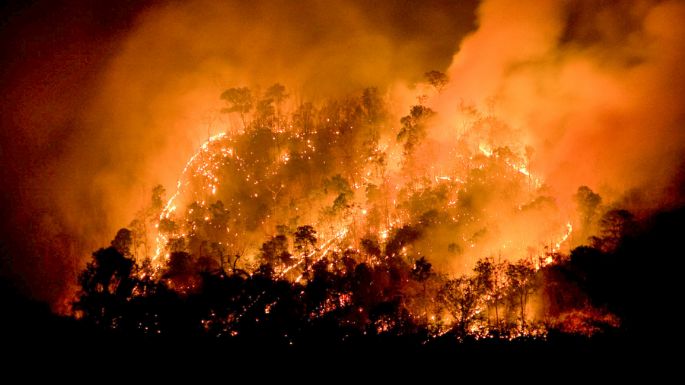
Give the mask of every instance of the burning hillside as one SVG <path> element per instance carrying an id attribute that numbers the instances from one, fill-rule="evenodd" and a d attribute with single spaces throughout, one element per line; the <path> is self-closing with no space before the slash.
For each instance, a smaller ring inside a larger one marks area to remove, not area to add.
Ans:
<path id="1" fill-rule="evenodd" d="M 572 231 L 571 217 L 565 217 L 542 181 L 528 170 L 525 150 L 491 143 L 492 132 L 509 130 L 497 117 L 477 114 L 463 124 L 464 130 L 454 143 L 439 143 L 451 156 L 440 154 L 441 162 L 433 161 L 430 141 L 425 137 L 433 113 L 428 107 L 417 105 L 393 127 L 384 101 L 375 89 L 368 89 L 347 99 L 331 101 L 317 108 L 310 104 L 299 105 L 291 114 L 277 113 L 270 97 L 246 103 L 259 105 L 263 111 L 243 110 L 241 122 L 249 122 L 235 134 L 220 133 L 210 138 L 188 161 L 172 195 L 155 218 L 139 218 L 135 225 L 151 221 L 156 231 L 145 231 L 153 226 L 135 230 L 136 256 L 150 256 L 159 267 L 172 251 L 185 251 L 198 255 L 212 255 L 219 261 L 224 258 L 257 256 L 263 241 L 269 237 L 292 233 L 297 226 L 310 225 L 316 228 L 321 239 L 335 241 L 337 248 L 358 250 L 364 240 L 377 243 L 384 248 L 393 241 L 403 227 L 422 227 L 410 244 L 392 252 L 417 259 L 425 255 L 449 273 L 469 271 L 479 257 L 505 254 L 507 259 L 534 258 L 559 251 Z M 227 111 L 236 109 L 235 102 L 230 102 Z M 139 240 L 155 239 L 154 244 Z"/>
<path id="2" fill-rule="evenodd" d="M 323 333 L 335 341 L 386 335 L 410 337 L 424 344 L 440 339 L 544 339 L 551 333 L 591 336 L 631 327 L 636 317 L 620 293 L 627 287 L 620 257 L 642 249 L 641 237 L 660 222 L 656 213 L 683 206 L 682 160 L 685 149 L 682 60 L 685 49 L 685 31 L 680 25 L 685 9 L 679 2 L 498 1 L 365 4 L 359 0 L 327 7 L 313 0 L 294 5 L 260 0 L 249 5 L 198 0 L 180 4 L 151 4 L 134 9 L 98 41 L 85 24 L 63 33 L 84 45 L 52 50 L 39 37 L 21 44 L 51 53 L 66 80 L 50 83 L 55 70 L 20 63 L 37 61 L 28 52 L 10 61 L 9 104 L 1 110 L 3 128 L 1 157 L 9 189 L 2 209 L 8 220 L 7 272 L 23 279 L 36 297 L 52 300 L 53 308 L 104 330 L 133 335 L 206 336 L 231 339 L 265 337 L 284 344 L 298 344 Z M 9 18 L 8 31 L 19 37 L 40 4 Z M 76 55 L 100 44 L 110 49 L 91 67 L 95 57 Z M 53 92 L 38 86 L 22 88 L 22 84 L 54 84 Z M 93 73 L 76 84 L 86 66 Z"/>

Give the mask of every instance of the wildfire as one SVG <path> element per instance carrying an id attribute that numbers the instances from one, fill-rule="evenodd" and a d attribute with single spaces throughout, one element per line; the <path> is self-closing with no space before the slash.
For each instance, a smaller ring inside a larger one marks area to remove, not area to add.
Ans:
<path id="1" fill-rule="evenodd" d="M 219 176 L 228 159 L 241 160 L 236 154 L 229 136 L 223 132 L 211 137 L 188 159 L 176 184 L 176 189 L 167 202 L 160 214 L 156 225 L 155 252 L 152 261 L 155 268 L 160 269 L 169 253 L 164 252 L 171 239 L 188 236 L 185 232 L 178 230 L 160 229 L 160 223 L 171 218 L 177 212 L 182 195 L 186 202 L 188 194 L 203 207 L 207 207 L 207 200 L 219 195 L 222 182 Z M 334 245 L 345 248 L 350 245 L 340 244 L 353 227 L 356 233 L 370 217 L 375 208 L 367 202 L 355 199 L 356 215 L 345 218 L 340 222 L 316 223 L 317 227 L 333 227 L 332 236 L 327 240 L 318 255 L 320 261 Z M 389 241 L 392 231 L 410 222 L 413 218 L 404 216 L 398 209 L 398 200 L 393 199 L 390 213 L 395 219 L 388 218 L 389 227 L 379 227 L 376 234 L 382 245 Z M 304 139 L 297 133 L 293 138 L 304 142 L 304 150 L 296 155 L 287 150 L 281 152 L 278 158 L 282 167 L 286 167 L 293 157 L 305 157 L 308 162 L 316 148 L 312 139 Z M 504 157 L 502 162 L 513 171 L 526 177 L 537 188 L 541 184 L 538 178 L 533 176 L 524 163 L 516 163 L 508 157 Z M 443 174 L 434 177 L 433 186 L 445 184 L 458 191 L 464 180 L 458 175 Z M 485 143 L 480 143 L 477 150 L 487 158 L 499 159 L 498 153 Z M 552 252 L 557 252 L 573 231 L 569 221 L 565 233 L 554 243 Z M 373 171 L 373 167 L 365 166 L 362 177 L 367 184 L 374 183 L 378 177 Z M 250 173 L 245 174 L 245 184 L 258 186 L 267 182 Z M 272 196 L 275 200 L 286 186 L 283 182 L 276 187 L 267 187 Z M 447 208 L 457 209 L 459 202 L 455 196 L 445 203 Z M 401 191 L 401 180 L 389 179 L 395 183 L 389 186 L 391 191 Z M 283 275 L 303 263 L 303 259 L 281 271 Z M 251 199 L 260 199 L 260 193 L 256 191 L 250 194 Z M 466 244 L 473 249 L 478 244 L 470 239 Z M 351 186 L 353 191 L 360 190 L 362 186 L 356 183 Z M 432 188 L 431 184 L 426 185 L 415 185 L 415 188 Z M 400 255 L 407 256 L 407 247 L 403 247 Z M 371 164 L 376 159 L 372 156 L 365 159 Z M 548 264 L 552 262 L 550 257 L 546 257 L 543 263 Z M 282 137 L 287 138 L 288 131 L 283 129 Z M 211 217 L 205 214 L 204 221 L 209 222 Z M 278 175 L 278 168 L 269 175 Z M 378 146 L 373 153 L 379 152 L 382 146 Z M 508 243 L 504 242 L 501 248 L 506 249 Z M 388 183 L 386 177 L 379 182 Z M 301 275 L 294 279 L 298 281 L 302 279 Z M 237 201 L 239 207 L 245 202 Z M 230 234 L 228 225 L 225 233 Z M 242 216 L 239 209 L 236 216 Z M 295 207 L 296 212 L 300 209 Z"/>
<path id="2" fill-rule="evenodd" d="M 170 215 L 176 211 L 177 207 L 176 202 L 189 185 L 188 174 L 191 173 L 195 177 L 199 176 L 204 180 L 203 191 L 210 191 L 211 195 L 215 195 L 218 188 L 219 180 L 216 173 L 220 165 L 216 160 L 233 156 L 233 149 L 222 145 L 215 152 L 211 145 L 227 137 L 225 131 L 212 136 L 202 144 L 198 151 L 193 154 L 185 164 L 180 177 L 176 184 L 176 190 L 168 200 L 159 217 L 159 221 L 169 219 Z M 159 223 L 155 227 L 157 228 L 155 253 L 152 259 L 154 267 L 159 268 L 161 265 L 160 257 L 164 248 L 169 240 L 170 234 L 159 230 Z"/>
<path id="3" fill-rule="evenodd" d="M 358 271 L 349 265 L 362 263 L 375 274 L 390 273 L 389 265 L 412 266 L 409 271 L 387 280 L 399 279 L 407 292 L 401 304 L 415 323 L 427 325 L 431 339 L 455 330 L 477 339 L 498 337 L 502 328 L 497 307 L 507 307 L 507 335 L 498 338 L 545 338 L 548 329 L 540 324 L 527 324 L 526 307 L 534 278 L 542 268 L 561 261 L 557 256 L 574 231 L 571 222 L 559 223 L 559 212 L 537 224 L 534 219 L 549 213 L 555 203 L 539 191 L 542 181 L 529 170 L 524 157 L 506 146 L 494 148 L 482 141 L 476 150 L 455 154 L 451 165 L 428 165 L 420 176 L 412 164 L 389 168 L 384 159 L 411 157 L 394 147 L 372 142 L 356 161 L 351 159 L 351 148 L 337 149 L 344 131 L 337 128 L 329 137 L 324 130 L 301 133 L 291 126 L 276 133 L 259 129 L 230 136 L 223 132 L 211 137 L 186 161 L 175 190 L 157 217 L 153 271 L 162 272 L 175 251 L 181 257 L 197 254 L 220 260 L 222 273 L 227 262 L 247 280 L 256 277 L 289 282 L 302 296 L 324 268 L 335 280 Z M 235 336 L 246 317 L 256 322 L 277 312 L 283 300 L 271 297 L 267 288 L 251 294 L 239 309 L 223 317 L 213 313 L 201 322 L 205 331 L 220 330 L 220 334 Z M 369 308 L 355 303 L 355 292 L 330 290 L 306 314 L 310 321 L 351 310 L 360 318 L 369 317 Z M 434 261 L 438 258 L 459 259 L 461 271 L 474 271 L 451 280 L 447 269 L 433 284 L 443 285 L 427 299 L 425 281 L 433 272 L 425 269 L 426 259 Z M 495 277 L 489 290 L 477 285 L 474 265 L 488 260 Z M 376 334 L 395 331 L 399 320 L 384 314 L 369 324 Z M 183 292 L 198 290 L 197 279 L 181 278 L 177 284 L 172 277 L 168 287 Z M 504 255 L 505 261 L 485 257 L 495 250 Z M 413 288 L 412 279 L 423 283 L 423 290 Z M 578 317 L 572 317 L 565 327 L 577 322 Z M 521 224 L 531 227 L 530 231 L 520 231 Z M 333 164 L 337 171 L 326 171 Z"/>
<path id="4" fill-rule="evenodd" d="M 537 188 L 541 187 L 542 181 L 537 177 L 531 174 L 527 167 L 524 163 L 513 163 L 510 159 L 506 159 L 505 162 L 507 165 L 517 172 L 527 177 L 532 184 L 532 187 Z M 480 142 L 479 147 L 479 151 L 485 156 L 489 158 L 493 156 L 498 156 L 493 151 L 489 145 Z"/>
<path id="5" fill-rule="evenodd" d="M 172 302 L 201 318 L 204 331 L 232 336 L 261 330 L 250 322 L 293 328 L 273 335 L 293 342 L 318 322 L 357 327 L 365 334 L 417 332 L 435 337 L 450 333 L 481 338 L 545 337 L 546 327 L 593 333 L 592 321 L 616 324 L 609 314 L 577 306 L 600 306 L 621 315 L 634 313 L 614 286 L 641 279 L 599 280 L 607 272 L 627 270 L 623 254 L 650 242 L 662 246 L 662 216 L 682 203 L 679 188 L 683 147 L 680 104 L 683 31 L 670 25 L 685 17 L 685 7 L 673 1 L 650 0 L 617 6 L 614 2 L 517 2 L 515 17 L 504 0 L 487 0 L 455 4 L 400 5 L 400 12 L 387 12 L 388 5 L 345 4 L 317 13 L 318 7 L 260 6 L 257 19 L 251 6 L 197 3 L 122 8 L 121 21 L 136 20 L 135 28 L 119 23 L 101 33 L 85 34 L 57 23 L 58 28 L 32 28 L 42 23 L 23 16 L 44 14 L 40 3 L 9 18 L 7 48 L 25 48 L 8 71 L 7 142 L 7 177 L 10 231 L 25 231 L 8 245 L 11 257 L 9 276 L 59 274 L 68 284 L 44 285 L 37 278 L 29 289 L 42 297 L 74 295 L 74 311 L 90 315 L 97 325 L 122 329 L 134 325 L 146 334 L 161 331 L 152 318 L 178 315 L 165 307 Z M 92 253 L 93 258 L 76 281 L 73 266 L 104 230 L 121 227 L 112 241 Z M 138 201 L 140 185 L 156 185 L 143 207 L 127 207 L 123 201 Z M 173 151 L 178 140 L 198 132 L 188 153 Z M 298 16 L 305 7 L 314 22 L 303 24 Z M 103 41 L 122 49 L 92 51 Z M 71 60 L 83 48 L 89 60 Z M 99 9 L 87 7 L 79 14 L 99 14 Z M 373 21 L 380 14 L 388 16 L 381 27 Z M 56 39 L 44 39 L 54 31 L 67 34 Z M 407 29 L 406 14 L 413 13 L 412 28 Z M 112 223 L 131 213 L 128 223 Z M 406 48 L 398 38 L 416 43 Z M 157 56 L 154 67 L 142 65 Z M 172 171 L 174 179 L 158 181 Z M 44 269 L 30 269 L 37 260 Z M 39 35 L 26 40 L 25 31 Z"/>
<path id="6" fill-rule="evenodd" d="M 554 252 L 556 252 L 560 250 L 562 244 L 566 242 L 569 238 L 573 230 L 573 227 L 570 221 L 566 223 L 566 231 L 558 242 L 555 243 Z"/>

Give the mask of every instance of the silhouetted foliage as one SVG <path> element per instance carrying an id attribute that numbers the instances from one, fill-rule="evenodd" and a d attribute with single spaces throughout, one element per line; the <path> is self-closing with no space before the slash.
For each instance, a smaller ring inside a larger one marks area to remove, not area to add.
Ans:
<path id="1" fill-rule="evenodd" d="M 265 263 L 269 263 L 271 265 L 286 265 L 290 263 L 291 255 L 288 251 L 288 238 L 284 235 L 277 235 L 264 243 L 261 248 L 261 257 Z"/>
<path id="2" fill-rule="evenodd" d="M 681 212 L 680 217 L 658 217 L 645 234 L 620 232 L 620 237 L 616 248 L 608 251 L 586 246 L 574 249 L 569 258 L 557 257 L 554 263 L 539 270 L 529 260 L 495 263 L 492 258 L 477 261 L 473 274 L 442 281 L 433 271 L 431 264 L 423 256 L 410 265 L 397 256 L 374 260 L 373 265 L 357 262 L 353 253 L 324 256 L 312 262 L 309 278 L 301 283 L 287 280 L 274 271 L 271 263 L 262 263 L 251 275 L 217 268 L 217 264 L 185 252 L 172 252 L 159 280 L 151 278 L 149 267 L 139 266 L 114 246 L 98 250 L 79 278 L 81 290 L 73 308 L 84 322 L 127 335 L 174 336 L 212 336 L 224 339 L 262 340 L 285 345 L 324 337 L 333 341 L 381 336 L 418 336 L 430 325 L 442 327 L 427 314 L 449 314 L 453 336 L 461 340 L 483 335 L 493 338 L 522 335 L 538 327 L 529 320 L 527 306 L 539 288 L 541 305 L 551 319 L 546 326 L 555 332 L 589 335 L 617 327 L 647 325 L 649 318 L 634 302 L 634 298 L 655 294 L 656 286 L 643 292 L 636 290 L 636 278 L 644 277 L 641 256 L 659 242 L 655 249 L 664 252 L 677 245 L 674 230 L 685 217 Z M 288 237 L 280 233 L 262 245 L 262 258 L 280 263 L 278 256 L 288 252 Z M 314 250 L 317 232 L 310 226 L 300 226 L 293 234 L 299 251 Z M 405 246 L 419 233 L 409 227 L 398 231 L 388 243 L 395 251 Z M 366 239 L 366 253 L 380 258 L 380 248 L 374 240 Z M 607 215 L 610 224 L 623 224 L 631 217 L 623 213 Z M 121 230 L 111 244 L 126 245 L 127 233 Z M 409 296 L 435 297 L 437 302 L 412 302 Z M 411 280 L 423 286 L 423 290 L 411 291 Z M 436 289 L 426 296 L 426 282 Z"/>
<path id="3" fill-rule="evenodd" d="M 520 260 L 515 263 L 511 263 L 507 265 L 506 274 L 510 282 L 509 286 L 511 293 L 519 308 L 521 327 L 524 331 L 526 328 L 526 308 L 529 299 L 538 285 L 536 279 L 536 272 L 532 263 L 528 260 Z"/>
<path id="4" fill-rule="evenodd" d="M 473 278 L 464 276 L 448 280 L 439 293 L 439 299 L 455 319 L 455 327 L 457 328 L 458 334 L 461 338 L 465 338 L 470 332 L 470 327 L 477 315 L 477 306 L 481 298 Z"/>
<path id="5" fill-rule="evenodd" d="M 425 77 L 429 84 L 430 84 L 439 92 L 441 92 L 447 84 L 449 80 L 448 76 L 444 73 L 436 70 L 432 70 L 425 73 Z"/>
<path id="6" fill-rule="evenodd" d="M 600 205 L 601 205 L 602 199 L 599 195 L 595 193 L 587 186 L 580 186 L 574 196 L 581 218 L 582 232 L 583 239 L 585 239 L 591 231 Z"/>
<path id="7" fill-rule="evenodd" d="M 402 252 L 402 248 L 418 239 L 421 233 L 419 229 L 413 226 L 406 225 L 401 228 L 396 231 L 396 232 L 388 242 L 386 246 L 386 250 L 385 255 L 391 257 L 397 256 Z"/>
<path id="8" fill-rule="evenodd" d="M 554 333 L 588 335 L 618 328 L 615 315 L 626 325 L 648 324 L 649 317 L 632 301 L 635 297 L 647 302 L 636 283 L 645 280 L 640 261 L 646 254 L 659 258 L 668 255 L 666 245 L 672 248 L 673 228 L 666 229 L 662 218 L 653 226 L 671 239 L 651 230 L 641 239 L 637 220 L 627 210 L 603 208 L 601 197 L 583 185 L 575 195 L 584 232 L 599 228 L 591 246 L 578 247 L 567 255 L 548 245 L 543 252 L 533 250 L 529 259 L 514 261 L 503 249 L 500 258 L 480 258 L 471 272 L 454 277 L 444 275 L 463 266 L 445 266 L 445 255 L 462 258 L 465 266 L 473 246 L 498 234 L 488 222 L 499 219 L 485 206 L 494 197 L 525 191 L 525 201 L 512 209 L 524 214 L 555 209 L 556 202 L 544 193 L 531 193 L 531 176 L 519 167 L 528 161 L 507 147 L 487 148 L 462 162 L 474 164 L 458 180 L 438 175 L 411 175 L 412 185 L 392 191 L 385 171 L 392 159 L 384 151 L 378 126 L 388 113 L 377 89 L 319 105 L 301 103 L 292 113 L 282 116 L 279 109 L 288 96 L 283 86 L 277 83 L 255 97 L 248 88 L 230 88 L 221 95 L 229 112 L 240 113 L 246 131 L 231 138 L 222 156 L 230 170 L 212 170 L 236 175 L 224 187 L 232 193 L 211 199 L 196 196 L 182 210 L 162 215 L 164 189 L 155 187 L 150 204 L 136 216 L 129 229 L 120 229 L 108 248 L 98 250 L 79 278 L 80 293 L 72 308 L 84 323 L 119 334 L 169 337 L 208 337 L 222 341 L 267 341 L 285 346 L 316 340 L 341 342 L 377 338 L 406 338 L 428 345 L 445 337 L 459 340 L 545 338 Z M 416 105 L 402 120 L 397 138 L 408 157 L 412 157 L 426 135 L 427 122 L 435 113 L 426 106 Z M 148 227 L 155 226 L 166 241 L 152 267 L 146 237 Z M 425 75 L 439 92 L 448 80 L 445 75 L 433 70 Z M 331 226 L 314 229 L 315 215 L 323 216 Z M 311 197 L 318 212 L 306 212 Z M 396 200 L 394 213 L 388 210 L 388 200 Z M 266 237 L 254 240 L 259 228 Z M 677 218 L 664 221 L 677 227 Z M 660 276 L 658 269 L 651 269 L 652 277 Z"/>
<path id="9" fill-rule="evenodd" d="M 114 239 L 111 243 L 111 246 L 115 248 L 118 252 L 125 256 L 131 256 L 131 248 L 133 244 L 132 232 L 128 229 L 122 228 L 117 233 Z"/>
<path id="10" fill-rule="evenodd" d="M 597 248 L 601 249 L 605 251 L 610 251 L 616 248 L 623 237 L 632 234 L 636 229 L 636 225 L 633 214 L 626 210 L 620 209 L 613 209 L 605 213 L 600 220 L 599 224 L 600 228 L 600 235 L 591 238 L 592 245 Z"/>
<path id="11" fill-rule="evenodd" d="M 426 122 L 436 113 L 429 108 L 422 105 L 416 105 L 411 108 L 410 114 L 400 119 L 401 128 L 397 136 L 398 142 L 403 142 L 404 150 L 406 156 L 411 156 L 414 152 L 420 141 L 424 139 L 426 135 Z"/>
<path id="12" fill-rule="evenodd" d="M 487 302 L 488 310 L 492 305 L 495 315 L 495 330 L 500 331 L 500 305 L 504 299 L 506 286 L 505 277 L 505 263 L 497 263 L 491 258 L 478 260 L 474 269 L 475 277 L 475 285 Z"/>
<path id="13" fill-rule="evenodd" d="M 246 87 L 236 87 L 234 88 L 230 88 L 224 91 L 221 95 L 221 99 L 225 101 L 230 105 L 222 111 L 225 112 L 235 112 L 239 113 L 244 128 L 247 128 L 246 114 L 250 112 L 254 104 L 254 100 L 250 89 Z"/>
<path id="14" fill-rule="evenodd" d="M 424 282 L 433 274 L 432 270 L 432 266 L 425 257 L 420 257 L 415 263 L 411 271 L 412 278 L 420 282 Z"/>
<path id="15" fill-rule="evenodd" d="M 316 236 L 316 232 L 311 225 L 306 225 L 304 226 L 299 226 L 294 234 L 295 240 L 295 248 L 299 251 L 303 252 L 307 252 L 316 245 L 317 240 Z"/>
<path id="16" fill-rule="evenodd" d="M 376 240 L 369 238 L 363 238 L 361 241 L 361 246 L 366 254 L 372 257 L 379 258 L 381 255 L 381 250 L 380 246 Z"/>
<path id="17" fill-rule="evenodd" d="M 82 315 L 85 320 L 104 327 L 115 327 L 120 318 L 125 313 L 122 309 L 132 297 L 137 281 L 133 275 L 135 264 L 133 260 L 124 256 L 121 252 L 114 247 L 104 248 L 93 253 L 93 260 L 79 276 L 80 291 L 78 300 L 74 304 L 74 309 Z"/>

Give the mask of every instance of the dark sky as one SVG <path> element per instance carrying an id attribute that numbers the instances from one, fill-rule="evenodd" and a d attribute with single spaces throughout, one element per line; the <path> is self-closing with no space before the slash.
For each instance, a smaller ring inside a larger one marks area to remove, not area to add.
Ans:
<path id="1" fill-rule="evenodd" d="M 447 68 L 461 38 L 473 28 L 476 1 L 440 0 L 413 1 L 407 0 L 330 2 L 233 1 L 219 7 L 218 17 L 204 1 L 186 2 L 130 1 L 11 1 L 0 4 L 0 88 L 3 97 L 0 106 L 0 258 L 0 272 L 35 297 L 55 303 L 70 286 L 91 249 L 102 244 L 134 208 L 113 215 L 111 205 L 103 204 L 104 187 L 90 186 L 95 179 L 115 180 L 121 185 L 139 177 L 137 165 L 113 165 L 124 152 L 133 160 L 140 160 L 150 152 L 128 144 L 133 142 L 160 143 L 159 132 L 140 138 L 141 127 L 125 119 L 106 125 L 129 109 L 136 124 L 152 112 L 139 104 L 108 110 L 107 91 L 123 72 L 151 71 L 130 99 L 146 101 L 159 93 L 177 90 L 176 77 L 201 74 L 206 63 L 232 61 L 232 69 L 243 77 L 260 76 L 270 79 L 265 53 L 274 45 L 274 76 L 293 76 L 293 81 L 322 84 L 318 94 L 327 94 L 338 85 L 327 85 L 325 79 L 336 79 L 338 72 L 351 74 L 342 80 L 351 87 L 375 78 L 381 86 L 399 78 L 418 79 L 424 70 Z M 351 71 L 337 67 L 338 57 L 327 52 L 356 57 L 349 65 L 362 68 L 365 62 L 384 64 L 384 77 L 371 70 Z M 209 34 L 197 48 L 174 32 L 174 21 Z M 355 42 L 366 35 L 394 54 L 390 60 L 382 51 L 374 52 L 372 43 Z M 152 41 L 154 55 L 144 56 L 144 43 Z M 111 94 L 111 103 L 116 104 L 128 94 Z M 290 63 L 302 58 L 295 71 L 288 72 Z M 265 47 L 254 44 L 262 35 Z M 171 20 L 170 25 L 157 24 L 157 20 Z M 232 19 L 222 23 L 222 11 Z M 252 42 L 241 41 L 243 35 L 250 36 Z M 253 51 L 243 48 L 257 45 Z"/>

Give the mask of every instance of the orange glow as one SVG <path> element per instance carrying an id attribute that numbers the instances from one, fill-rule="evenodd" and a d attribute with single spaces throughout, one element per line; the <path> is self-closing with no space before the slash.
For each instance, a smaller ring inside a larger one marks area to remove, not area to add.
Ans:
<path id="1" fill-rule="evenodd" d="M 601 232 L 601 215 L 619 206 L 644 216 L 680 204 L 685 144 L 684 109 L 685 6 L 678 1 L 578 2 L 484 0 L 480 2 L 402 2 L 399 12 L 384 2 L 224 2 L 195 0 L 142 6 L 105 31 L 97 22 L 73 21 L 70 12 L 43 27 L 29 17 L 7 18 L 7 75 L 0 75 L 7 101 L 0 109 L 1 179 L 6 187 L 8 260 L 36 294 L 63 308 L 75 294 L 76 276 L 95 249 L 108 243 L 118 228 L 131 229 L 131 255 L 141 267 L 140 278 L 166 279 L 170 260 L 182 253 L 202 261 L 204 271 L 224 271 L 252 277 L 268 264 L 271 277 L 304 286 L 317 274 L 343 274 L 354 264 L 414 266 L 425 258 L 441 281 L 468 276 L 483 259 L 499 266 L 524 262 L 539 276 Z M 437 291 L 426 287 L 400 274 L 395 279 L 411 292 L 402 302 L 413 320 L 430 326 L 432 335 L 442 335 L 461 320 L 436 306 Z M 464 328 L 479 339 L 494 330 L 492 308 L 499 299 L 491 292 L 472 307 L 475 321 Z M 567 314 L 559 327 L 586 333 L 593 318 L 616 324 L 610 316 L 587 310 Z M 346 288 L 307 313 L 315 319 L 356 304 Z M 543 328 L 527 327 L 524 314 L 518 335 L 545 336 Z M 575 196 L 581 185 L 598 197 L 593 206 Z M 392 330 L 394 320 L 381 318 L 373 326 L 379 334 Z M 196 281 L 178 283 L 169 286 L 183 293 L 199 288 Z M 226 321 L 209 314 L 202 326 L 207 329 Z M 69 35 L 54 37 L 61 47 L 49 47 L 53 32 Z M 536 316 L 541 312 L 534 304 L 522 310 Z M 304 226 L 311 226 L 316 235 L 296 233 Z M 264 314 L 273 314 L 276 304 L 265 307 Z M 369 308 L 358 306 L 360 318 Z"/>

